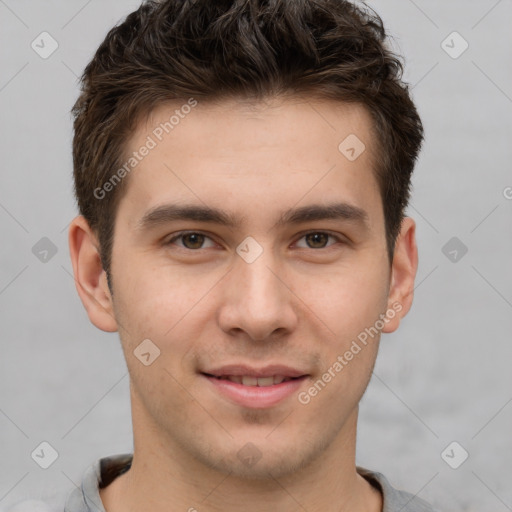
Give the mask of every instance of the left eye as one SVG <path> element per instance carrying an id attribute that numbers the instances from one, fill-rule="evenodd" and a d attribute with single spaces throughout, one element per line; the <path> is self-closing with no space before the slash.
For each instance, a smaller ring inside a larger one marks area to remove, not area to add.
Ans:
<path id="1" fill-rule="evenodd" d="M 321 249 L 327 247 L 329 238 L 330 238 L 336 241 L 340 241 L 336 237 L 325 232 L 310 232 L 303 236 L 300 240 L 305 239 L 307 244 L 306 248 L 303 246 L 300 248 L 304 248 Z"/>
<path id="2" fill-rule="evenodd" d="M 182 242 L 181 247 L 188 249 L 195 250 L 205 248 L 203 245 L 206 239 L 211 241 L 210 247 L 214 246 L 214 244 L 209 237 L 201 233 L 195 232 L 190 232 L 188 233 L 182 233 L 177 235 L 170 239 L 167 243 L 172 244 L 177 240 L 181 239 Z"/>

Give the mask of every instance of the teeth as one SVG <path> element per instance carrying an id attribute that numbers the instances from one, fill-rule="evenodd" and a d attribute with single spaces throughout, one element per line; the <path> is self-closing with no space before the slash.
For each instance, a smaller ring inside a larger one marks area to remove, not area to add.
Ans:
<path id="1" fill-rule="evenodd" d="M 260 378 L 257 379 L 257 383 L 259 387 L 272 386 L 274 383 L 274 379 L 271 375 L 270 377 Z"/>
<path id="2" fill-rule="evenodd" d="M 258 384 L 258 379 L 254 377 L 247 376 L 243 376 L 242 379 L 242 384 L 246 386 L 257 386 Z"/>
<path id="3" fill-rule="evenodd" d="M 222 376 L 221 379 L 228 380 L 235 383 L 242 384 L 246 386 L 258 386 L 263 387 L 270 386 L 282 383 L 282 382 L 291 380 L 291 378 L 278 375 L 273 376 L 258 378 L 250 376 Z"/>

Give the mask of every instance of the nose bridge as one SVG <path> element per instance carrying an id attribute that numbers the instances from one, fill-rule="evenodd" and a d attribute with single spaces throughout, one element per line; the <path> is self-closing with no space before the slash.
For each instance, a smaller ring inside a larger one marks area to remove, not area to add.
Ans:
<path id="1" fill-rule="evenodd" d="M 240 281 L 239 282 L 244 284 L 247 302 L 254 307 L 259 305 L 269 307 L 282 303 L 285 299 L 283 296 L 283 285 L 276 275 L 276 270 L 272 271 L 273 268 L 278 268 L 274 260 L 267 250 L 267 256 L 261 256 L 255 261 L 247 264 L 244 260 L 237 263 L 237 268 Z"/>
<path id="2" fill-rule="evenodd" d="M 276 275 L 278 271 L 270 269 L 278 269 L 279 265 L 272 249 L 268 247 L 263 250 L 263 246 L 260 253 L 253 261 L 245 259 L 242 256 L 236 263 L 235 273 L 238 279 L 238 283 L 242 284 L 241 289 L 246 291 L 239 299 L 257 312 L 260 307 L 272 308 L 282 304 L 286 299 L 284 292 L 286 289 L 283 284 Z M 251 252 L 256 249 L 250 248 Z"/>
<path id="3" fill-rule="evenodd" d="M 296 322 L 296 316 L 291 303 L 291 294 L 279 276 L 280 265 L 271 249 L 264 249 L 255 260 L 246 259 L 242 256 L 235 261 L 228 284 L 229 289 L 221 313 L 222 328 L 226 331 L 237 329 L 243 330 L 253 339 L 263 339 L 269 336 L 278 329 L 292 330 Z"/>

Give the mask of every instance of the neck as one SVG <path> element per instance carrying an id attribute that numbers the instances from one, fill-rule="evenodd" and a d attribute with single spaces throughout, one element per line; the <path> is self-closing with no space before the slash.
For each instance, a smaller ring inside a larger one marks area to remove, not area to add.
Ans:
<path id="1" fill-rule="evenodd" d="M 267 478 L 243 478 L 208 467 L 189 454 L 183 446 L 161 433 L 157 436 L 158 427 L 150 424 L 147 417 L 131 405 L 134 418 L 134 454 L 130 470 L 116 479 L 107 487 L 99 492 L 107 512 L 133 512 L 141 510 L 151 510 L 155 512 L 183 511 L 194 512 L 233 512 L 243 510 L 247 512 L 261 512 L 273 509 L 282 512 L 294 512 L 299 509 L 311 512 L 382 512 L 382 495 L 355 471 L 355 442 L 358 410 L 355 409 L 334 441 L 325 447 L 314 460 L 290 473 L 275 478 L 270 470 Z"/>

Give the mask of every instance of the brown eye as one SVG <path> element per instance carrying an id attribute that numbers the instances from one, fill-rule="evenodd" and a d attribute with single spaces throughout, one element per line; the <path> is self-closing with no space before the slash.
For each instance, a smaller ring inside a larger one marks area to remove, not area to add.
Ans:
<path id="1" fill-rule="evenodd" d="M 189 234 L 182 235 L 183 245 L 189 249 L 200 249 L 204 242 L 205 236 L 201 234 L 197 233 L 191 233 Z"/>
<path id="2" fill-rule="evenodd" d="M 207 236 L 201 233 L 197 232 L 190 232 L 186 233 L 182 232 L 183 233 L 178 234 L 172 238 L 167 242 L 167 245 L 178 245 L 179 247 L 191 250 L 197 250 L 215 246 L 214 242 Z"/>
<path id="3" fill-rule="evenodd" d="M 327 233 L 319 232 L 310 233 L 305 236 L 307 243 L 310 248 L 325 248 L 329 239 L 329 235 Z"/>
<path id="4" fill-rule="evenodd" d="M 342 245 L 345 243 L 345 239 L 341 236 L 336 235 L 329 232 L 317 231 L 313 231 L 304 234 L 295 244 L 297 248 L 304 249 L 314 249 L 318 250 L 323 249 L 327 249 L 331 246 L 337 245 Z"/>

